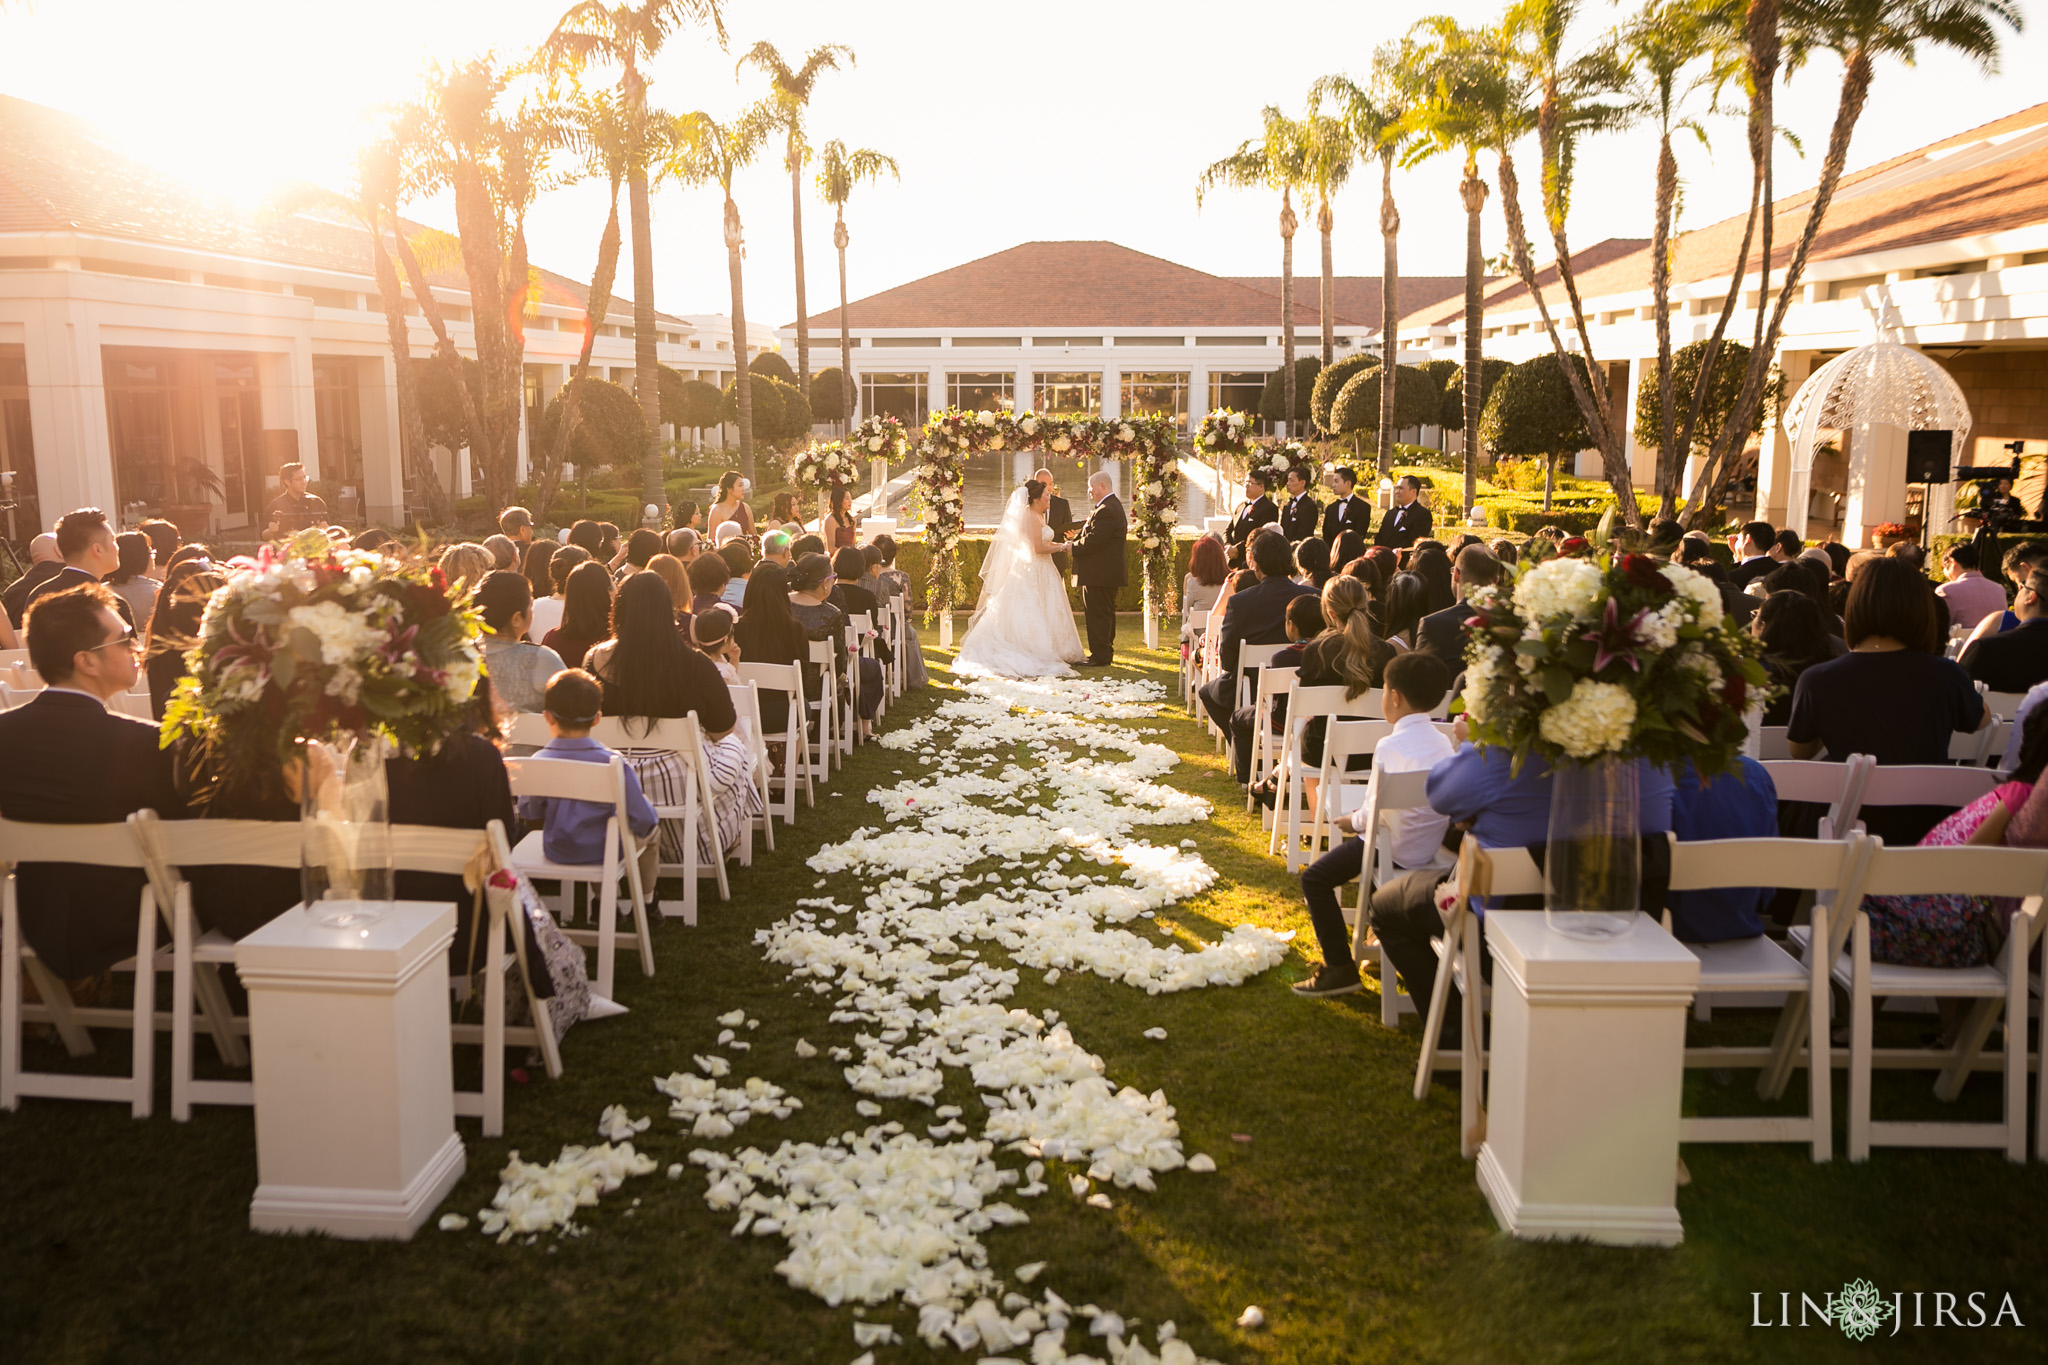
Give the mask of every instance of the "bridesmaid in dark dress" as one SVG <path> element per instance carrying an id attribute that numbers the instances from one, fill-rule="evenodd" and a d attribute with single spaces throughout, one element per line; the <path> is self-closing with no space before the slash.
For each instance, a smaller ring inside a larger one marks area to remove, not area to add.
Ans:
<path id="1" fill-rule="evenodd" d="M 828 548 L 833 551 L 849 547 L 858 547 L 858 523 L 850 511 L 851 491 L 843 485 L 833 488 L 830 497 L 830 509 L 824 529 L 828 536 Z"/>

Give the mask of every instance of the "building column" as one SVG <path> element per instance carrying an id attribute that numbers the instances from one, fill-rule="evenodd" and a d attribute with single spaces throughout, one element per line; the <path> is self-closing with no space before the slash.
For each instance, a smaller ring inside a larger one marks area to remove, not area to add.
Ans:
<path id="1" fill-rule="evenodd" d="M 948 372 L 945 364 L 939 363 L 928 366 L 927 383 L 927 411 L 938 411 L 948 406 L 949 400 Z"/>
<path id="2" fill-rule="evenodd" d="M 1654 491 L 1659 451 L 1638 441 L 1635 435 L 1640 387 L 1646 375 L 1655 375 L 1656 356 L 1634 358 L 1626 362 L 1624 403 L 1619 405 L 1624 425 L 1623 440 L 1634 488 Z"/>
<path id="3" fill-rule="evenodd" d="M 31 428 L 40 504 L 46 524 L 75 508 L 94 506 L 109 509 L 119 521 L 124 515 L 117 509 L 103 365 L 97 325 L 83 305 L 63 298 L 38 302 L 41 326 L 32 321 L 25 330 L 25 355 L 30 401 Z"/>
<path id="4" fill-rule="evenodd" d="M 319 466 L 318 431 L 313 392 L 311 340 L 309 333 L 289 336 L 286 352 L 258 354 L 257 366 L 264 432 L 293 431 L 296 439 L 296 461 L 305 466 L 311 479 L 323 479 L 327 474 Z M 250 495 L 259 508 L 276 496 L 267 481 L 276 474 L 266 461 L 266 488 Z"/>
<path id="5" fill-rule="evenodd" d="M 364 519 L 371 524 L 396 525 L 403 521 L 405 509 L 401 427 L 397 400 L 395 363 L 388 353 L 382 356 L 360 359 L 356 367 L 364 486 L 362 492 Z"/>
<path id="6" fill-rule="evenodd" d="M 1113 365 L 1105 365 L 1101 375 L 1101 415 L 1106 418 L 1121 416 L 1121 370 Z"/>
<path id="7" fill-rule="evenodd" d="M 1208 366 L 1191 361 L 1188 378 L 1188 395 L 1187 399 L 1188 417 L 1187 429 L 1191 435 L 1211 409 L 1210 396 L 1210 376 Z"/>
<path id="8" fill-rule="evenodd" d="M 1013 375 L 1013 396 L 1012 411 L 1018 413 L 1035 410 L 1035 372 L 1029 363 L 1018 365 Z"/>
<path id="9" fill-rule="evenodd" d="M 1775 420 L 1759 439 L 1756 517 L 1777 526 L 1791 525 L 1796 521 L 1787 509 L 1792 453 L 1791 441 L 1784 429 L 1782 420 Z M 1780 418 L 1786 404 L 1810 376 L 1813 366 L 1813 352 L 1781 352 L 1779 365 L 1784 379 L 1785 399 L 1778 407 Z M 1686 469 L 1688 489 L 1696 475 L 1696 461 L 1689 460 Z M 1803 520 L 1795 529 L 1805 530 Z M 1800 509 L 1802 517 L 1807 509 Z"/>

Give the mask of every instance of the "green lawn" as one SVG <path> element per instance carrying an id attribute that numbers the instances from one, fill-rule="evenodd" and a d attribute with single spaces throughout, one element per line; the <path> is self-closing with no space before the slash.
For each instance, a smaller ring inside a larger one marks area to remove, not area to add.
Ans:
<path id="1" fill-rule="evenodd" d="M 1868 1164 L 1815 1166 L 1795 1147 L 1688 1147 L 1692 1183 L 1678 1194 L 1688 1240 L 1670 1252 L 1518 1243 L 1501 1237 L 1457 1145 L 1455 1077 L 1419 1105 L 1410 1095 L 1418 1029 L 1382 1030 L 1373 994 L 1309 1003 L 1287 992 L 1315 952 L 1299 899 L 1205 734 L 1170 698 L 1158 725 L 1184 761 L 1166 780 L 1212 800 L 1212 822 L 1151 832 L 1156 843 L 1192 836 L 1222 877 L 1208 893 L 1159 914 L 1167 927 L 1209 939 L 1241 922 L 1300 930 L 1295 957 L 1245 986 L 1154 997 L 1075 972 L 1050 987 L 1027 971 L 1013 1004 L 1056 1009 L 1117 1083 L 1165 1090 L 1178 1110 L 1186 1149 L 1216 1156 L 1215 1176 L 1165 1175 L 1155 1195 L 1120 1190 L 1109 1214 L 1067 1197 L 1056 1165 L 1051 1194 L 1026 1204 L 1033 1222 L 983 1236 L 998 1270 L 1041 1259 L 1060 1294 L 1154 1324 L 1170 1317 L 1203 1355 L 1231 1362 L 1981 1360 L 2040 1358 L 2048 1168 L 1975 1152 L 1879 1151 Z M 782 1239 L 730 1237 L 731 1216 L 706 1209 L 702 1172 L 638 1178 L 583 1216 L 589 1235 L 525 1246 L 427 1227 L 406 1246 L 258 1236 L 245 1230 L 255 1171 L 250 1111 L 202 1107 L 189 1125 L 171 1123 L 163 1084 L 156 1118 L 137 1124 L 116 1106 L 31 1100 L 0 1120 L 0 1159 L 10 1190 L 0 1222 L 0 1360 L 101 1360 L 852 1361 L 854 1314 L 791 1289 L 774 1273 Z M 700 928 L 657 927 L 658 977 L 644 980 L 622 953 L 620 991 L 633 1013 L 571 1032 L 564 1079 L 509 1087 L 506 1137 L 486 1142 L 464 1121 L 470 1169 L 446 1208 L 471 1214 L 489 1199 L 508 1151 L 547 1160 L 564 1144 L 595 1142 L 598 1112 L 616 1102 L 655 1119 L 640 1145 L 665 1166 L 695 1147 L 648 1084 L 712 1044 L 719 1014 L 741 1005 L 763 1022 L 736 1074 L 763 1074 L 803 1098 L 805 1110 L 745 1142 L 818 1139 L 866 1125 L 830 1057 L 794 1058 L 793 1042 L 848 1044 L 858 1026 L 829 1024 L 832 998 L 794 989 L 751 940 L 815 880 L 802 859 L 876 816 L 860 795 L 916 759 L 871 745 L 858 752 L 778 848 L 735 877 L 731 904 L 707 894 Z M 1857 1345 L 1830 1328 L 1753 1329 L 1751 1294 L 1823 1294 L 1860 1275 L 1890 1292 L 2012 1293 L 2027 1330 L 1911 1330 Z M 1695 1075 L 1688 1102 L 1704 1112 L 1740 1111 L 1751 1078 Z M 1124 619 L 1118 674 L 1155 676 L 1173 692 L 1171 660 L 1137 649 L 1137 619 Z M 1879 1101 L 1890 1114 L 1936 1112 L 1921 1076 L 1881 1076 Z M 937 1358 L 910 1334 L 914 1312 L 882 1308 L 909 1344 L 877 1349 L 878 1365 Z M 942 676 L 885 722 L 906 723 L 949 695 Z M 1979 1073 L 1956 1109 L 1995 1111 L 1995 1077 Z M 54 1042 L 30 1042 L 29 1065 L 60 1065 Z M 964 1075 L 941 1098 L 980 1111 Z M 1262 1332 L 1232 1325 L 1247 1304 L 1266 1310 Z M 1755 1033 L 1760 1022 L 1723 1018 L 1711 1034 Z M 922 1107 L 888 1104 L 888 1118 L 924 1119 Z M 109 1066 L 123 1062 L 118 1040 L 102 1035 Z"/>

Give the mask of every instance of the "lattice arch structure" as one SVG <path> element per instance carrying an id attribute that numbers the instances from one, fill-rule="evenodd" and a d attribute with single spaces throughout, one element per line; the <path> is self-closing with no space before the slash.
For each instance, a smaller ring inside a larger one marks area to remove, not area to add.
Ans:
<path id="1" fill-rule="evenodd" d="M 1967 447 L 1973 419 L 1962 391 L 1945 369 L 1920 351 L 1896 342 L 1879 341 L 1856 348 L 1824 364 L 1807 379 L 1786 407 L 1783 425 L 1791 444 L 1790 484 L 1787 499 L 1788 518 L 1798 518 L 1804 526 L 1815 443 L 1822 429 L 1851 430 L 1865 424 L 1884 424 L 1908 430 L 1950 430 L 1952 466 Z"/>

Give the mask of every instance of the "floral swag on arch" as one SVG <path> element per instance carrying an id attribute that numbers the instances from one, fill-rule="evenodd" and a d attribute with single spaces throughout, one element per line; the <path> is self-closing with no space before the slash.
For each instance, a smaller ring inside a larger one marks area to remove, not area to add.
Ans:
<path id="1" fill-rule="evenodd" d="M 948 613 L 955 608 L 959 590 L 957 550 L 964 531 L 964 461 L 969 455 L 1004 450 L 1040 450 L 1080 459 L 1129 460 L 1133 466 L 1129 504 L 1132 536 L 1141 549 L 1146 599 L 1156 613 L 1171 610 L 1173 537 L 1179 507 L 1178 422 L 1172 415 L 1146 414 L 1115 418 L 1073 417 L 994 410 L 971 411 L 949 408 L 930 415 L 916 450 L 920 461 L 913 498 L 925 518 L 930 574 L 927 600 L 930 613 Z"/>

